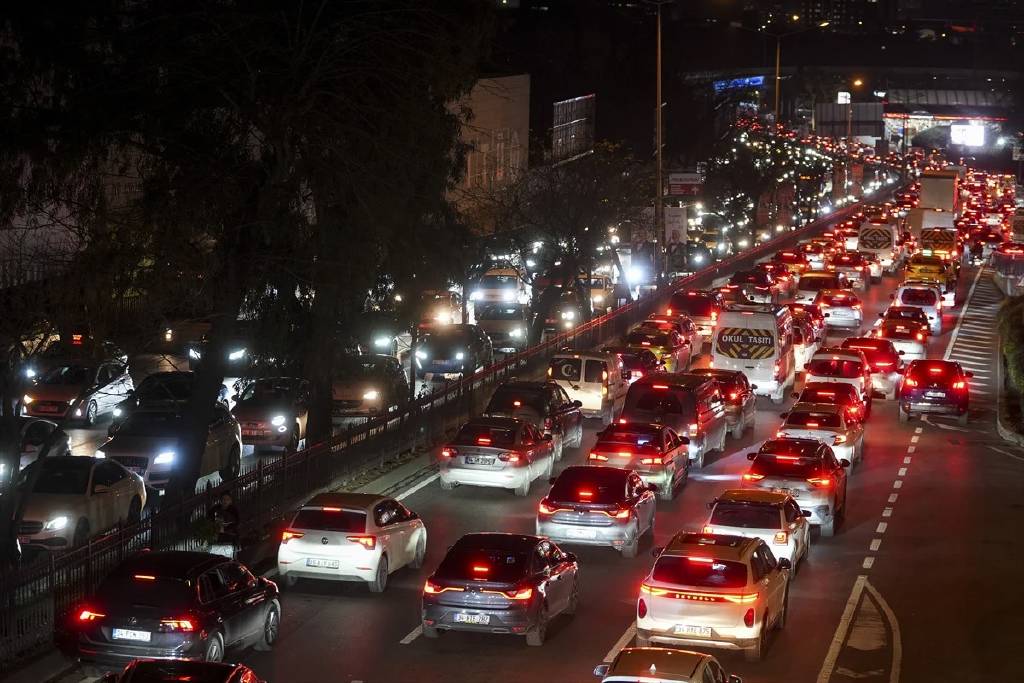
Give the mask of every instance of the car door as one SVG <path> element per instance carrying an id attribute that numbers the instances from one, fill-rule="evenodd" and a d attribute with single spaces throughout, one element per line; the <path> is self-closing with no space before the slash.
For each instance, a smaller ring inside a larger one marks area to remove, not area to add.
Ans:
<path id="1" fill-rule="evenodd" d="M 88 511 L 90 528 L 94 532 L 105 531 L 115 526 L 118 520 L 119 502 L 119 494 L 116 486 L 118 473 L 107 466 L 111 464 L 101 460 L 94 466 L 89 491 Z"/>
<path id="2" fill-rule="evenodd" d="M 555 390 L 557 394 L 557 399 L 560 404 L 560 411 L 563 417 L 564 433 L 573 438 L 582 425 L 582 413 L 580 408 L 576 406 L 562 387 L 558 386 Z"/>
<path id="3" fill-rule="evenodd" d="M 777 562 L 767 546 L 762 541 L 754 551 L 751 558 L 752 567 L 754 571 L 754 575 L 760 590 L 764 591 L 766 598 L 765 603 L 774 620 L 781 614 L 785 584 L 785 580 L 777 569 Z"/>
<path id="4" fill-rule="evenodd" d="M 133 383 L 125 365 L 118 363 L 109 363 L 110 375 L 110 382 L 108 386 L 108 392 L 110 401 L 109 406 L 111 410 L 125 399 L 129 390 L 133 389 Z"/>
<path id="5" fill-rule="evenodd" d="M 794 563 L 798 556 L 803 555 L 806 551 L 809 541 L 809 525 L 800 508 L 794 500 L 791 499 L 786 501 L 783 507 L 784 518 L 789 531 L 797 540 L 797 548 L 793 558 Z"/>
<path id="6" fill-rule="evenodd" d="M 401 523 L 401 515 L 398 505 L 395 501 L 388 499 L 376 504 L 373 511 L 374 522 L 377 528 L 377 538 L 389 559 L 389 572 L 406 565 L 410 559 L 408 549 L 410 532 L 409 528 Z"/>
<path id="7" fill-rule="evenodd" d="M 112 518 L 110 524 L 112 526 L 119 525 L 128 518 L 128 511 L 135 494 L 133 483 L 133 479 L 124 467 L 114 461 L 107 461 L 98 466 L 104 470 L 104 476 L 113 483 L 108 485 L 116 494 L 116 503 L 111 510 Z"/>
<path id="8" fill-rule="evenodd" d="M 830 447 L 825 446 L 823 456 L 822 454 L 823 461 L 832 478 L 836 481 L 835 494 L 835 504 L 837 508 L 841 508 L 845 504 L 846 496 L 846 470 L 841 465 L 839 461 Z"/>
<path id="9" fill-rule="evenodd" d="M 526 423 L 524 429 L 524 439 L 527 438 L 531 439 L 533 443 L 534 459 L 542 464 L 542 471 L 547 471 L 547 461 L 554 457 L 554 452 L 553 441 L 546 439 L 543 433 L 532 424 Z"/>
<path id="10" fill-rule="evenodd" d="M 674 467 L 673 479 L 677 480 L 681 478 L 687 470 L 689 465 L 689 457 L 688 446 L 683 443 L 683 439 L 673 430 L 669 428 L 663 429 L 663 437 L 665 444 L 666 452 L 670 454 Z"/>
<path id="11" fill-rule="evenodd" d="M 417 514 L 413 512 L 397 501 L 393 501 L 398 511 L 399 521 L 406 533 L 405 542 L 405 551 L 407 559 L 407 563 L 412 562 L 416 554 L 416 549 L 421 537 L 425 535 L 425 527 Z"/>
<path id="12" fill-rule="evenodd" d="M 529 424 L 523 423 L 519 428 L 515 437 L 515 448 L 526 460 L 529 471 L 529 477 L 531 481 L 544 471 L 544 466 L 546 463 L 543 452 L 539 450 L 537 442 L 533 435 Z"/>
<path id="13" fill-rule="evenodd" d="M 91 381 L 87 382 L 89 395 L 90 399 L 96 402 L 97 414 L 103 413 L 111 408 L 113 402 L 108 388 L 111 381 L 111 369 L 109 364 L 102 364 L 95 369 Z"/>
<path id="14" fill-rule="evenodd" d="M 231 625 L 230 640 L 226 637 L 226 644 L 236 644 L 247 640 L 261 628 L 264 611 L 263 597 L 256 589 L 256 579 L 248 570 L 239 563 L 231 561 L 219 565 L 218 569 L 223 581 L 223 598 L 221 602 L 225 618 Z"/>
<path id="15" fill-rule="evenodd" d="M 542 540 L 535 547 L 534 558 L 538 573 L 545 587 L 545 594 L 547 598 L 549 616 L 553 616 L 563 611 L 568 602 L 569 592 L 571 588 L 571 577 L 567 577 L 563 567 L 562 554 L 553 552 L 554 545 L 549 540 Z"/>

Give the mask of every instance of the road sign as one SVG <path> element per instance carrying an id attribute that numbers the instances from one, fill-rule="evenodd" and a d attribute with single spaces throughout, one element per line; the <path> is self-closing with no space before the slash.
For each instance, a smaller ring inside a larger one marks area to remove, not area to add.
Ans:
<path id="1" fill-rule="evenodd" d="M 686 172 L 676 172 L 668 174 L 669 189 L 668 194 L 671 196 L 692 196 L 700 194 L 702 187 L 702 180 L 700 172 L 688 171 Z"/>

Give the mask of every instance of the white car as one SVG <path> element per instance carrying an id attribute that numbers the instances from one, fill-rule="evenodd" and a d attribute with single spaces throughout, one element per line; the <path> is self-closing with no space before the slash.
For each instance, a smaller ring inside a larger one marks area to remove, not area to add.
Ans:
<path id="1" fill-rule="evenodd" d="M 895 294 L 891 295 L 895 306 L 909 306 L 919 308 L 928 317 L 931 335 L 937 335 L 942 333 L 942 297 L 941 288 L 937 285 L 916 284 L 918 285 L 901 285 Z"/>
<path id="2" fill-rule="evenodd" d="M 828 289 L 819 291 L 814 303 L 821 309 L 825 320 L 826 327 L 858 331 L 863 323 L 863 304 L 853 291 L 845 289 Z"/>
<path id="3" fill-rule="evenodd" d="M 379 593 L 385 590 L 389 575 L 403 567 L 420 568 L 424 560 L 427 544 L 427 532 L 419 516 L 394 499 L 376 494 L 338 492 L 318 494 L 299 509 L 282 535 L 277 562 L 279 576 L 286 587 L 293 587 L 300 578 L 333 581 L 366 582 L 371 593 Z"/>
<path id="4" fill-rule="evenodd" d="M 611 663 L 603 663 L 594 668 L 594 675 L 601 678 L 602 683 L 676 683 L 743 683 L 737 675 L 727 676 L 718 661 L 711 655 L 673 648 L 639 647 L 623 648 Z"/>
<path id="5" fill-rule="evenodd" d="M 891 342 L 904 364 L 914 360 L 925 360 L 928 356 L 928 343 L 930 335 L 927 327 L 910 320 L 888 319 L 882 321 L 873 332 L 876 337 Z"/>
<path id="6" fill-rule="evenodd" d="M 783 628 L 787 617 L 789 584 L 791 564 L 787 559 L 776 559 L 769 546 L 760 538 L 680 532 L 658 556 L 651 571 L 643 581 L 637 604 L 636 641 L 640 647 L 656 643 L 667 645 L 742 650 L 749 661 L 760 661 L 766 652 L 769 632 L 774 628 Z"/>
<path id="7" fill-rule="evenodd" d="M 819 350 L 805 367 L 804 383 L 822 382 L 846 383 L 855 386 L 863 398 L 866 405 L 870 405 L 870 400 L 872 395 L 870 370 L 863 352 L 853 349 L 846 349 L 835 347 L 824 347 Z"/>
<path id="8" fill-rule="evenodd" d="M 710 514 L 703 528 L 704 534 L 717 534 L 759 538 L 771 547 L 774 555 L 779 558 L 786 558 L 792 563 L 795 571 L 801 561 L 807 557 L 811 540 L 808 518 L 811 512 L 805 513 L 791 495 L 786 493 L 749 489 L 729 489 L 709 504 Z"/>
<path id="9" fill-rule="evenodd" d="M 134 386 L 126 364 L 112 360 L 104 362 L 73 363 L 57 365 L 42 373 L 21 399 L 22 415 L 58 420 L 81 421 L 90 426 L 103 414 L 111 412 L 133 392 Z"/>
<path id="10" fill-rule="evenodd" d="M 883 394 L 887 400 L 895 400 L 899 390 L 902 380 L 903 356 L 893 342 L 876 335 L 875 337 L 846 338 L 841 347 L 863 351 L 870 366 L 873 391 Z"/>
<path id="11" fill-rule="evenodd" d="M 528 288 L 521 275 L 517 269 L 512 267 L 499 267 L 488 270 L 481 278 L 470 294 L 471 301 L 482 303 L 517 303 L 524 304 L 528 302 L 530 298 Z"/>
<path id="12" fill-rule="evenodd" d="M 442 448 L 439 464 L 439 479 L 442 490 L 451 490 L 458 486 L 475 486 L 510 489 L 518 496 L 528 495 L 532 482 L 538 478 L 549 479 L 552 475 L 555 452 L 553 436 L 544 434 L 530 421 L 513 417 L 491 417 L 481 416 L 473 419 L 463 425 L 453 439 Z M 524 407 L 517 399 L 514 403 L 516 410 L 522 410 L 524 415 L 536 412 L 528 402 Z"/>
<path id="13" fill-rule="evenodd" d="M 820 291 L 825 290 L 846 288 L 847 282 L 844 275 L 833 272 L 820 271 L 822 272 L 806 272 L 800 276 L 794 298 L 795 303 L 812 304 Z"/>
<path id="14" fill-rule="evenodd" d="M 50 550 L 63 550 L 84 544 L 94 533 L 107 531 L 120 525 L 138 522 L 146 503 L 146 491 L 142 479 L 117 463 L 100 458 L 77 456 L 57 456 L 30 463 L 16 478 L 16 491 L 27 498 L 22 519 L 17 530 L 20 543 Z"/>
<path id="15" fill-rule="evenodd" d="M 862 421 L 846 420 L 846 411 L 843 407 L 832 404 L 806 403 L 796 403 L 789 412 L 783 414 L 784 422 L 775 435 L 775 439 L 814 439 L 829 445 L 837 458 L 848 460 L 855 464 L 860 461 L 863 448 L 864 427 Z"/>

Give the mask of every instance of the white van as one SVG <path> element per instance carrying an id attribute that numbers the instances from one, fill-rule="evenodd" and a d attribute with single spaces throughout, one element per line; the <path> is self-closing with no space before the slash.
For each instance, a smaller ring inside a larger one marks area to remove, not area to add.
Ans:
<path id="1" fill-rule="evenodd" d="M 529 302 L 530 298 L 528 288 L 517 269 L 512 267 L 490 268 L 480 279 L 470 295 L 472 301 L 482 303 L 515 303 L 524 304 Z"/>
<path id="2" fill-rule="evenodd" d="M 891 273 L 898 267 L 899 248 L 897 244 L 898 234 L 895 225 L 888 222 L 879 223 L 867 222 L 861 225 L 858 237 L 857 251 L 875 255 L 878 259 L 884 272 Z"/>
<path id="3" fill-rule="evenodd" d="M 581 401 L 583 416 L 601 419 L 603 424 L 609 424 L 621 406 L 629 386 L 630 375 L 626 370 L 618 354 L 600 351 L 558 353 L 550 361 L 547 373 L 549 378 L 563 388 L 572 401 Z"/>
<path id="4" fill-rule="evenodd" d="M 787 391 L 794 383 L 796 366 L 792 330 L 793 323 L 791 314 L 787 306 L 736 306 L 726 310 L 720 316 L 712 347 L 712 368 L 742 371 L 750 383 L 756 385 L 755 394 L 769 396 L 774 404 L 781 404 Z"/>

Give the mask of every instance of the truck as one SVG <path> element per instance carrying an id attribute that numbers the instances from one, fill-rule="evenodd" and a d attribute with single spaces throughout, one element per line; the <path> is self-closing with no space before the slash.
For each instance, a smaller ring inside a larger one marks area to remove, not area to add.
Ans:
<path id="1" fill-rule="evenodd" d="M 927 209 L 940 209 L 947 212 L 957 213 L 959 206 L 959 186 L 960 176 L 958 170 L 924 170 L 920 177 L 920 188 L 918 208 Z"/>
<path id="2" fill-rule="evenodd" d="M 943 228 L 955 228 L 955 216 L 954 212 L 941 209 L 931 209 L 918 207 L 909 210 L 907 217 L 907 227 L 915 241 L 919 240 L 921 232 L 924 228 L 940 227 Z"/>
<path id="3" fill-rule="evenodd" d="M 939 256 L 946 260 L 955 260 L 958 255 L 957 245 L 958 231 L 954 228 L 930 226 L 922 229 L 918 243 L 919 252 L 927 256 Z"/>

